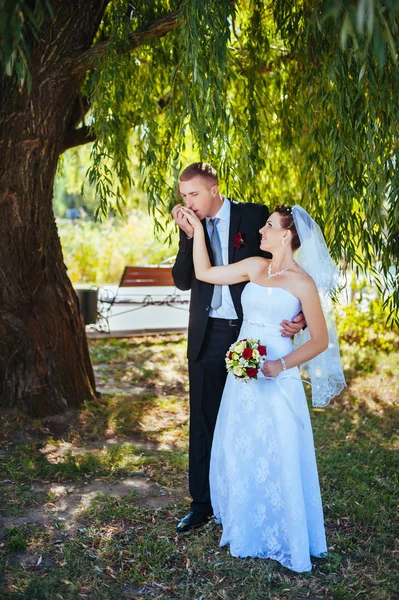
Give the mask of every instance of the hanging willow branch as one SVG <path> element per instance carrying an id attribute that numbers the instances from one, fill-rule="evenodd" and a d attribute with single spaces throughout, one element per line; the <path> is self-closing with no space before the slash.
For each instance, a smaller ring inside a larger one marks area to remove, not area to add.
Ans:
<path id="1" fill-rule="evenodd" d="M 128 38 L 123 47 L 118 49 L 119 52 L 132 52 L 140 46 L 154 38 L 161 38 L 178 26 L 181 16 L 180 10 L 175 10 L 168 14 L 159 18 L 152 23 L 145 29 L 141 31 L 136 31 L 129 33 Z M 76 60 L 74 60 L 72 72 L 73 75 L 84 73 L 95 66 L 98 61 L 108 52 L 111 43 L 110 40 L 104 40 L 94 45 L 90 50 L 85 52 Z"/>
<path id="2" fill-rule="evenodd" d="M 395 319 L 399 305 L 399 114 L 399 73 L 398 69 L 399 3 L 388 0 L 316 0 L 311 2 L 279 0 L 248 0 L 243 4 L 228 0 L 156 0 L 128 2 L 124 0 L 103 1 L 103 17 L 92 47 L 65 66 L 72 79 L 85 80 L 81 92 L 90 102 L 90 112 L 86 106 L 68 126 L 62 145 L 63 149 L 94 139 L 88 177 L 97 194 L 101 211 L 106 215 L 111 205 L 122 205 L 126 188 L 134 185 L 130 160 L 134 159 L 141 172 L 140 184 L 147 195 L 148 207 L 157 226 L 160 212 L 168 213 L 176 200 L 175 185 L 184 157 L 207 160 L 218 169 L 224 192 L 237 199 L 267 203 L 271 208 L 278 203 L 302 203 L 321 224 L 335 260 L 375 276 Z M 49 2 L 28 2 L 46 8 Z M 50 10 L 42 8 L 39 15 L 48 15 Z"/>

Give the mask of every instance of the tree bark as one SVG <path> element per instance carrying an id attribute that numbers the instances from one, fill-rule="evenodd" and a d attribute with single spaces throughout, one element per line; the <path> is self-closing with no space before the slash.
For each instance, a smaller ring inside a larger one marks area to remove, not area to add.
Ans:
<path id="1" fill-rule="evenodd" d="M 84 324 L 79 312 L 77 298 L 66 272 L 52 207 L 53 185 L 59 156 L 63 149 L 65 134 L 71 119 L 84 73 L 72 75 L 72 65 L 91 45 L 109 0 L 53 0 L 55 19 L 48 22 L 41 32 L 41 40 L 33 45 L 31 64 L 32 90 L 19 92 L 16 81 L 3 77 L 0 83 L 0 387 L 0 406 L 4 408 L 16 407 L 26 410 L 33 416 L 44 416 L 75 407 L 95 396 L 95 382 L 89 354 Z"/>
<path id="2" fill-rule="evenodd" d="M 95 141 L 96 137 L 95 133 L 91 129 L 90 127 L 83 125 L 82 127 L 75 129 L 71 129 L 66 131 L 62 147 L 62 153 L 69 149 L 82 145 Z"/>

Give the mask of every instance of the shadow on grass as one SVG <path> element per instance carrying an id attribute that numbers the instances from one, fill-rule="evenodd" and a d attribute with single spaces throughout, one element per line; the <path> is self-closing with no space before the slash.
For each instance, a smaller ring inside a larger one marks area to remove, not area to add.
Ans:
<path id="1" fill-rule="evenodd" d="M 168 430 L 177 434 L 169 436 L 168 445 L 172 450 L 176 449 L 176 442 L 187 441 L 180 433 L 187 423 L 187 397 L 188 383 L 184 337 L 176 335 L 125 340 L 96 341 L 91 343 L 94 364 L 107 359 L 106 369 L 109 375 L 100 372 L 97 383 L 101 383 L 101 377 L 113 379 L 114 387 L 118 387 L 120 393 L 108 393 L 106 389 L 101 397 L 91 402 L 86 402 L 80 409 L 39 421 L 31 421 L 23 414 L 17 411 L 1 414 L 1 429 L 5 438 L 4 448 L 8 443 L 21 442 L 37 443 L 42 442 L 57 443 L 61 441 L 71 442 L 76 445 L 105 440 L 117 436 L 132 442 L 152 442 L 152 450 L 164 441 L 161 434 Z"/>
<path id="2" fill-rule="evenodd" d="M 324 506 L 329 556 L 324 560 L 315 560 L 312 574 L 295 574 L 272 561 L 232 558 L 226 548 L 219 548 L 220 527 L 211 523 L 187 536 L 176 537 L 176 517 L 188 507 L 184 499 L 159 507 L 138 506 L 136 493 L 117 498 L 106 495 L 97 496 L 78 516 L 78 528 L 71 532 L 61 529 L 50 532 L 26 526 L 4 532 L 0 556 L 4 564 L 3 586 L 5 598 L 37 600 L 60 597 L 66 600 L 78 598 L 127 600 L 144 597 L 173 600 L 278 600 L 354 600 L 359 597 L 392 600 L 398 598 L 397 561 L 399 530 L 397 519 L 399 458 L 397 433 L 399 413 L 395 380 L 399 367 L 399 357 L 375 356 L 372 364 L 356 367 L 356 352 L 344 355 L 349 388 L 326 409 L 311 411 Z M 187 426 L 186 392 L 172 392 L 177 383 L 186 385 L 184 352 L 179 341 L 175 344 L 162 343 L 168 354 L 163 360 L 174 366 L 168 371 L 160 360 L 154 367 L 154 379 L 140 380 L 141 392 L 122 395 L 105 395 L 97 401 L 86 405 L 75 415 L 56 439 L 20 446 L 2 455 L 5 478 L 14 480 L 23 487 L 33 481 L 90 481 L 101 477 L 117 479 L 132 473 L 148 475 L 151 480 L 169 487 L 181 484 L 186 477 L 187 462 L 185 430 Z M 120 371 L 126 363 L 127 380 L 155 357 L 154 341 L 142 344 L 125 344 L 121 346 L 122 360 L 117 345 L 106 350 L 110 367 Z M 21 552 L 31 557 L 31 566 L 21 565 Z M 72 446 L 61 454 L 57 463 L 57 453 L 65 442 Z M 129 437 L 143 442 L 151 440 L 148 447 L 129 441 Z M 98 347 L 99 362 L 105 360 Z"/>

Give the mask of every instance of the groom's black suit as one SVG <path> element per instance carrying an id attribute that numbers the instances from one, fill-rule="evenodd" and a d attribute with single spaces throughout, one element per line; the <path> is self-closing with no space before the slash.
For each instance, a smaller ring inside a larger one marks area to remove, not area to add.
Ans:
<path id="1" fill-rule="evenodd" d="M 227 349 L 237 338 L 242 321 L 241 295 L 246 283 L 236 284 L 229 286 L 232 299 L 238 318 L 234 321 L 227 319 L 214 319 L 209 316 L 214 285 L 197 280 L 195 276 L 192 256 L 193 240 L 187 238 L 184 232 L 180 230 L 180 242 L 178 254 L 172 272 L 176 286 L 182 290 L 191 289 L 190 312 L 188 335 L 188 350 L 190 390 L 190 437 L 189 460 L 189 481 L 190 493 L 193 499 L 192 510 L 212 515 L 209 486 L 209 467 L 211 447 L 214 429 L 227 374 L 224 360 Z M 228 245 L 228 263 L 234 263 L 252 256 L 264 255 L 260 249 L 260 238 L 259 229 L 263 227 L 269 215 L 267 207 L 262 205 L 237 203 L 231 202 L 231 208 Z M 205 237 L 210 260 L 213 265 L 213 256 L 204 220 Z M 241 232 L 243 243 L 238 249 L 233 246 L 236 234 Z"/>

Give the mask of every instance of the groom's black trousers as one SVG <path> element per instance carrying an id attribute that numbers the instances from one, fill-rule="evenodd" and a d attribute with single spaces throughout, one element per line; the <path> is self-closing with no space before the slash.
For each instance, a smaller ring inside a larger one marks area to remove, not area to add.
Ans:
<path id="1" fill-rule="evenodd" d="M 190 399 L 190 434 L 189 457 L 189 487 L 192 498 L 191 509 L 203 513 L 212 514 L 209 484 L 209 469 L 212 440 L 218 412 L 227 374 L 225 363 L 225 355 L 230 345 L 237 340 L 241 323 L 237 320 L 217 319 L 209 318 L 204 341 L 198 359 L 194 361 L 189 361 Z"/>

